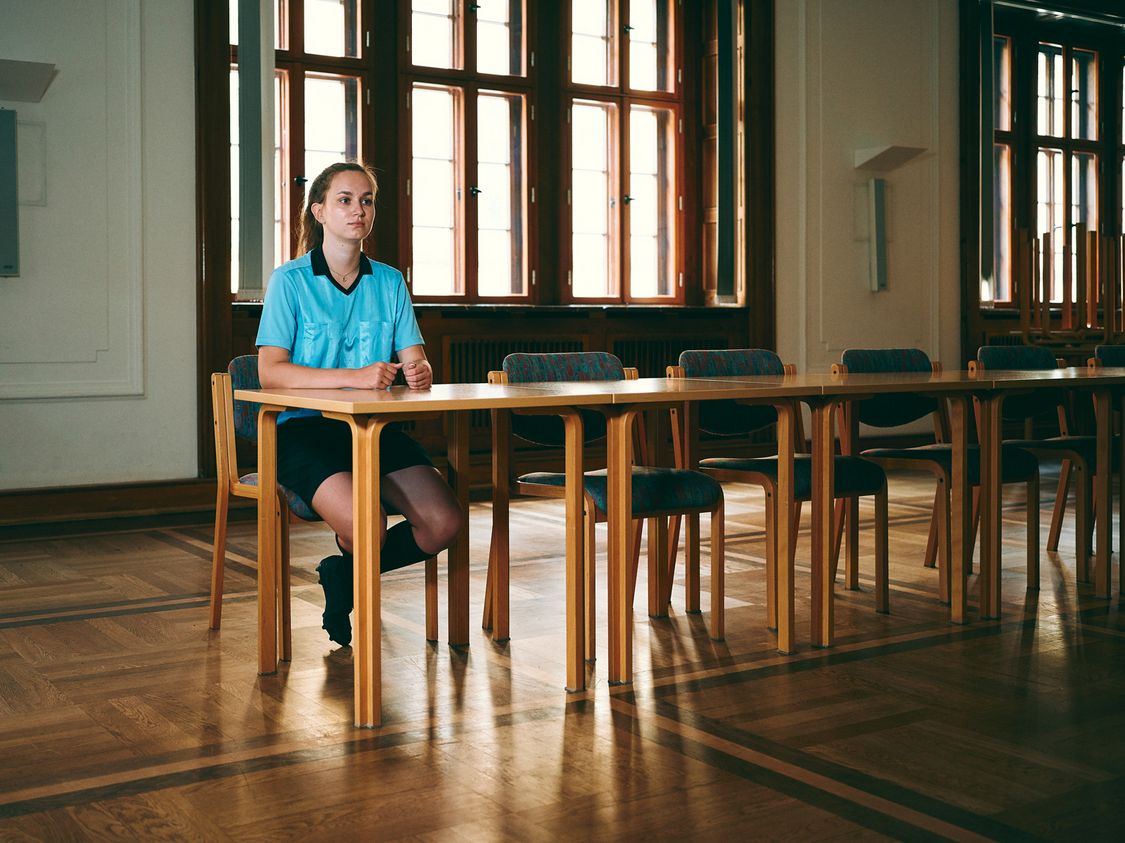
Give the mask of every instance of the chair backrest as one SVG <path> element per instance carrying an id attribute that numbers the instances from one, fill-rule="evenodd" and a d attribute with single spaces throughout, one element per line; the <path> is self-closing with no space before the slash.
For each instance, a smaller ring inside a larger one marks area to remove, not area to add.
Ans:
<path id="1" fill-rule="evenodd" d="M 1095 347 L 1095 358 L 1101 365 L 1111 367 L 1125 367 L 1125 345 L 1107 345 L 1103 344 Z"/>
<path id="2" fill-rule="evenodd" d="M 625 371 L 620 359 L 608 352 L 560 352 L 556 353 L 511 353 L 504 358 L 502 367 L 510 383 L 597 381 L 619 381 L 625 379 Z"/>
<path id="3" fill-rule="evenodd" d="M 228 366 L 232 391 L 239 389 L 261 389 L 258 371 L 258 355 L 244 355 L 232 359 Z M 257 440 L 257 423 L 258 405 L 245 401 L 233 400 L 233 409 L 234 429 L 238 436 L 254 442 Z"/>
<path id="4" fill-rule="evenodd" d="M 687 377 L 760 376 L 779 376 L 784 374 L 784 366 L 780 358 L 774 351 L 766 349 L 748 349 L 708 350 L 684 350 L 677 361 Z M 699 405 L 699 431 L 715 436 L 733 436 L 744 435 L 771 425 L 777 421 L 776 410 L 770 406 L 750 406 L 731 401 L 708 401 Z"/>
<path id="5" fill-rule="evenodd" d="M 982 346 L 978 348 L 977 361 L 987 370 L 1008 370 L 1027 371 L 1050 370 L 1058 367 L 1058 360 L 1050 349 L 1040 346 L 1018 345 L 1014 346 Z"/>
<path id="6" fill-rule="evenodd" d="M 1058 368 L 1058 360 L 1051 350 L 1043 346 L 1014 345 L 1010 346 L 982 346 L 978 348 L 977 361 L 985 371 L 1007 370 L 1016 371 L 1044 371 Z M 1059 414 L 1060 428 L 1066 428 L 1065 414 L 1062 410 L 1064 399 L 1061 393 L 1048 391 L 1029 395 L 1011 395 L 1003 401 L 1001 415 L 1004 420 L 1026 420 L 1045 414 Z"/>
<path id="7" fill-rule="evenodd" d="M 939 402 L 933 398 L 910 393 L 906 394 L 880 395 L 856 403 L 858 421 L 873 427 L 892 428 L 909 423 L 939 411 Z M 932 373 L 933 363 L 925 352 L 916 348 L 892 348 L 888 349 L 846 349 L 840 359 L 849 374 L 886 373 Z"/>
<path id="8" fill-rule="evenodd" d="M 620 381 L 626 378 L 625 369 L 619 358 L 607 352 L 559 352 L 555 353 L 515 353 L 507 355 L 503 360 L 502 369 L 511 384 L 530 383 L 594 381 Z M 512 418 L 512 433 L 531 443 L 553 447 L 562 447 L 565 443 L 564 421 L 554 416 L 531 416 L 515 414 Z M 588 444 L 604 438 L 606 431 L 605 416 L 594 411 L 582 410 L 584 443 Z"/>

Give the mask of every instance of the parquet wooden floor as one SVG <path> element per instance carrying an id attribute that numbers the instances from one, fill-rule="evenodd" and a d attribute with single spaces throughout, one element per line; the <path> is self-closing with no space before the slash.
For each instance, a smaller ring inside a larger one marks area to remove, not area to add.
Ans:
<path id="1" fill-rule="evenodd" d="M 683 615 L 679 581 L 669 621 L 646 618 L 644 574 L 637 590 L 635 683 L 611 688 L 595 663 L 586 694 L 565 694 L 561 504 L 518 500 L 513 509 L 512 641 L 495 646 L 475 624 L 469 649 L 424 642 L 421 567 L 383 577 L 384 727 L 374 732 L 352 728 L 352 651 L 333 647 L 320 628 L 321 594 L 313 567 L 333 549 L 332 537 L 318 524 L 293 528 L 294 660 L 273 677 L 255 675 L 254 524 L 232 524 L 223 630 L 206 629 L 210 529 L 179 527 L 0 542 L 0 840 L 282 840 L 861 839 L 1122 839 L 1119 803 L 1125 795 L 1125 626 L 1119 597 L 1096 600 L 1089 585 L 1075 585 L 1073 533 L 1067 529 L 1059 555 L 1044 553 L 1040 591 L 1025 591 L 1022 502 L 1007 496 L 1003 619 L 953 627 L 936 599 L 936 573 L 921 566 L 933 486 L 920 476 L 895 475 L 891 488 L 891 615 L 873 612 L 870 529 L 861 532 L 863 592 L 837 591 L 837 645 L 823 652 L 808 648 L 807 531 L 798 549 L 800 653 L 782 658 L 765 626 L 761 493 L 728 486 L 727 641 L 710 642 L 703 617 Z M 490 519 L 487 505 L 471 512 L 473 619 L 480 617 Z M 602 537 L 599 650 L 604 663 L 604 541 Z M 1043 500 L 1044 543 L 1051 500 Z"/>

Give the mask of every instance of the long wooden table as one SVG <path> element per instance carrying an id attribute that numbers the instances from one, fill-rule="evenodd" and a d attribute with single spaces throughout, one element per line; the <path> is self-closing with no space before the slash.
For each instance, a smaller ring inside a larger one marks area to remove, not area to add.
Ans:
<path id="1" fill-rule="evenodd" d="M 691 379 L 648 378 L 633 381 L 520 385 L 437 385 L 422 393 L 398 387 L 385 391 L 339 390 L 237 390 L 235 398 L 259 403 L 259 483 L 268 490 L 276 485 L 276 416 L 286 408 L 313 408 L 350 424 L 354 443 L 353 467 L 356 575 L 356 724 L 372 727 L 380 722 L 379 585 L 379 548 L 376 517 L 379 498 L 378 434 L 389 422 L 434 413 L 448 414 L 450 481 L 467 514 L 467 411 L 482 409 L 556 409 L 567 422 L 566 499 L 567 689 L 584 688 L 581 421 L 574 407 L 599 407 L 607 416 L 609 572 L 609 682 L 632 681 L 632 605 L 628 585 L 631 554 L 631 434 L 634 418 L 644 411 L 682 404 L 688 414 L 698 401 L 732 399 L 778 407 L 779 498 L 778 503 L 778 646 L 783 653 L 794 650 L 794 594 L 790 523 L 793 495 L 793 436 L 800 401 L 810 404 L 813 414 L 812 645 L 830 646 L 833 632 L 833 587 L 830 561 L 834 441 L 833 414 L 838 403 L 885 392 L 913 392 L 944 397 L 951 404 L 953 457 L 951 585 L 951 620 L 962 624 L 967 614 L 967 562 L 971 552 L 971 502 L 967 456 L 974 398 L 982 410 L 982 617 L 999 616 L 1000 410 L 1004 396 L 1016 391 L 1069 388 L 1093 391 L 1098 411 L 1099 464 L 1109 465 L 1112 395 L 1125 385 L 1125 369 L 1070 369 L 1051 372 L 809 375 Z M 274 507 L 259 505 L 259 671 L 266 673 L 277 670 L 277 528 Z M 449 552 L 449 640 L 452 645 L 468 644 L 468 542 L 467 525 Z M 1109 596 L 1110 472 L 1099 473 L 1095 496 L 1099 523 L 1095 577 L 1098 596 Z"/>

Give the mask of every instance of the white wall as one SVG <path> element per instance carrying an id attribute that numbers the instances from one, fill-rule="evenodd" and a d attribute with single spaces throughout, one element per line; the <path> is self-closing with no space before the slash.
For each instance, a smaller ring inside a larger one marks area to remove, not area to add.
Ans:
<path id="1" fill-rule="evenodd" d="M 178 0 L 4 0 L 0 42 L 1 58 L 56 63 L 58 75 L 40 103 L 0 102 L 18 112 L 21 277 L 0 279 L 0 489 L 194 477 L 197 471 L 195 371 L 196 327 L 194 51 L 193 4 Z"/>
<path id="2" fill-rule="evenodd" d="M 776 4 L 777 222 L 777 332 L 779 353 L 805 371 L 826 371 L 846 347 L 918 346 L 950 368 L 959 366 L 958 95 L 957 3 L 953 0 L 781 0 Z M 866 182 L 873 174 L 887 178 L 888 288 L 882 292 L 868 291 Z M 854 150 L 891 144 L 926 148 L 927 152 L 889 173 L 871 173 L 854 169 Z"/>

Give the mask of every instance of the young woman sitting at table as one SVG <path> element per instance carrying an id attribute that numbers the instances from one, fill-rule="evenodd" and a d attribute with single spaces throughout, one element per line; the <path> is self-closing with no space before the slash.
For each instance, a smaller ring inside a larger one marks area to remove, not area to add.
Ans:
<path id="1" fill-rule="evenodd" d="M 433 377 L 402 273 L 388 266 L 368 259 L 360 249 L 373 226 L 377 180 L 369 168 L 359 163 L 337 163 L 326 168 L 310 185 L 301 219 L 301 256 L 275 269 L 268 283 L 257 341 L 260 384 L 268 388 L 389 388 L 401 369 L 409 389 L 428 389 Z M 331 640 L 343 646 L 350 644 L 353 591 L 352 445 L 350 429 L 344 422 L 328 419 L 313 410 L 293 410 L 278 416 L 278 481 L 303 499 L 334 531 L 341 554 L 327 557 L 316 567 L 326 596 L 323 626 Z M 462 514 L 454 495 L 420 446 L 406 434 L 392 427 L 381 435 L 381 569 L 385 572 L 421 561 L 450 546 L 460 529 Z M 386 529 L 387 510 L 403 514 L 406 520 Z"/>

